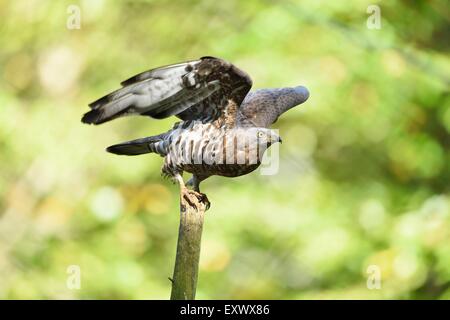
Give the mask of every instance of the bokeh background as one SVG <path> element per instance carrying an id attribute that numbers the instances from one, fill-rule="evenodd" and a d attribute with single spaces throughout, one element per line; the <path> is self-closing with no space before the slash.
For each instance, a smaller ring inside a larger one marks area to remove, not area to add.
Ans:
<path id="1" fill-rule="evenodd" d="M 334 1 L 98 1 L 0 0 L 0 299 L 34 299 L 168 299 L 178 231 L 178 187 L 160 177 L 161 158 L 157 156 L 119 157 L 103 152 L 106 145 L 162 132 L 169 128 L 176 118 L 158 121 L 140 117 L 124 118 L 97 127 L 80 124 L 88 103 L 118 87 L 119 82 L 146 69 L 207 55 L 225 58 L 252 74 L 255 88 L 304 85 L 312 92 L 307 103 L 286 113 L 276 124 L 283 138 L 279 173 L 264 177 L 257 172 L 236 179 L 212 178 L 202 184 L 213 205 L 205 220 L 197 298 L 206 299 L 349 299 L 353 298 L 450 299 L 450 196 L 449 9 L 447 1 L 374 1 L 356 0 Z M 378 31 L 366 28 L 368 5 L 379 4 L 383 23 Z M 376 265 L 381 272 L 381 290 L 368 290 L 367 283 L 369 265 Z M 75 291 L 66 286 L 71 264 L 81 267 L 81 288 Z M 81 12 L 81 29 L 67 29 L 72 10 L 74 4 Z"/>

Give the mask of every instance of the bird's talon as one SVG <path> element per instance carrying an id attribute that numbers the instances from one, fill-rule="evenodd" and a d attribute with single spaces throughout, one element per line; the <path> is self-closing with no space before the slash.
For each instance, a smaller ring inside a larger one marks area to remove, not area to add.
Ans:
<path id="1" fill-rule="evenodd" d="M 201 202 L 204 206 L 205 204 L 205 208 L 207 211 L 210 207 L 210 203 L 206 195 L 202 193 L 195 191 L 187 189 L 183 189 L 185 190 L 182 190 L 182 197 L 188 205 L 198 210 L 199 209 L 199 205 Z"/>
<path id="2" fill-rule="evenodd" d="M 198 205 L 195 200 L 197 200 L 198 199 L 193 200 L 190 190 L 187 190 L 182 192 L 182 199 L 191 207 L 198 209 Z"/>
<path id="3" fill-rule="evenodd" d="M 200 197 L 199 196 L 198 200 L 205 205 L 207 211 L 209 209 L 211 204 L 207 196 L 203 193 L 199 193 Z"/>
<path id="4" fill-rule="evenodd" d="M 206 194 L 195 191 L 192 192 L 195 192 L 196 197 L 199 202 L 205 205 L 205 209 L 208 210 L 210 207 L 210 203 L 208 197 L 207 198 Z"/>

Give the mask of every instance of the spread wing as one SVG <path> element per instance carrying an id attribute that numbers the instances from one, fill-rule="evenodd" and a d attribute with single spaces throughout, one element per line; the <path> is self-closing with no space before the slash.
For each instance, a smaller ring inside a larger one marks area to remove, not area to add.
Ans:
<path id="1" fill-rule="evenodd" d="M 242 102 L 250 89 L 252 84 L 250 77 L 243 71 L 233 65 L 221 59 L 212 57 L 203 57 L 198 60 L 190 61 L 149 70 L 122 82 L 123 87 L 95 101 L 89 105 L 92 110 L 86 113 L 82 118 L 82 122 L 90 124 L 100 124 L 119 117 L 138 114 L 160 119 L 175 115 L 184 120 L 191 120 L 212 121 L 228 114 L 226 111 L 232 106 L 239 106 Z"/>
<path id="2" fill-rule="evenodd" d="M 274 123 L 275 123 L 280 115 L 290 109 L 306 101 L 309 96 L 308 90 L 302 86 L 291 88 L 284 88 L 262 89 L 251 92 L 246 96 L 240 107 L 237 121 L 239 126 L 248 127 L 264 127 L 269 128 Z"/>

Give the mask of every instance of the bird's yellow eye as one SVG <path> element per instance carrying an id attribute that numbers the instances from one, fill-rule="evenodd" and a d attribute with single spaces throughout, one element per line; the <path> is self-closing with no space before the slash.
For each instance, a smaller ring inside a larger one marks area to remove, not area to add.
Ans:
<path id="1" fill-rule="evenodd" d="M 257 135 L 258 135 L 259 138 L 262 138 L 264 135 L 265 134 L 261 131 L 259 131 Z"/>

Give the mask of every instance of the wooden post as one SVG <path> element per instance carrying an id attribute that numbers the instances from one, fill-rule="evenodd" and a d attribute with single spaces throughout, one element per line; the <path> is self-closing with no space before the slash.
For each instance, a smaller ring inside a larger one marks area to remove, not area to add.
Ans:
<path id="1" fill-rule="evenodd" d="M 189 197 L 190 201 L 186 201 L 182 195 L 180 198 L 180 221 L 178 239 L 175 264 L 172 282 L 171 300 L 194 300 L 196 292 L 201 243 L 201 238 L 206 207 L 204 203 L 198 201 L 195 196 Z"/>

